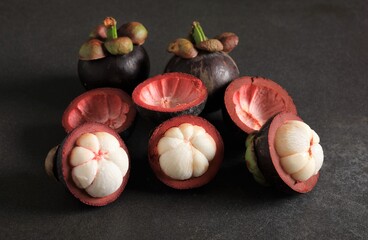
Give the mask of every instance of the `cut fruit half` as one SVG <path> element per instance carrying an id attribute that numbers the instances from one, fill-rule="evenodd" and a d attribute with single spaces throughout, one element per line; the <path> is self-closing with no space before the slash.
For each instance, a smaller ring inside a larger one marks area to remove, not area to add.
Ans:
<path id="1" fill-rule="evenodd" d="M 159 180 L 171 187 L 177 189 L 186 189 L 199 187 L 205 185 L 214 178 L 219 169 L 223 159 L 224 153 L 224 147 L 222 139 L 215 127 L 206 120 L 196 116 L 185 115 L 170 119 L 164 122 L 155 129 L 149 141 L 148 152 L 150 165 Z"/>
<path id="2" fill-rule="evenodd" d="M 267 181 L 273 185 L 287 192 L 305 193 L 311 191 L 317 183 L 319 175 L 319 171 L 323 162 L 323 151 L 319 142 L 320 140 L 317 134 L 295 114 L 283 112 L 270 119 L 258 132 L 254 134 L 254 149 L 256 158 L 256 162 L 260 170 Z"/>
<path id="3" fill-rule="evenodd" d="M 235 80 L 227 87 L 224 99 L 227 112 L 234 123 L 241 129 L 248 134 L 254 131 L 258 131 L 266 122 L 268 119 L 281 112 L 290 112 L 296 114 L 297 111 L 292 99 L 284 89 L 279 85 L 271 80 L 259 77 L 250 77 L 246 76 Z"/>
<path id="4" fill-rule="evenodd" d="M 85 92 L 74 99 L 69 105 L 65 111 L 62 118 L 62 124 L 67 133 L 84 123 L 89 122 L 101 123 L 115 130 L 116 132 L 121 133 L 128 129 L 133 124 L 136 114 L 136 110 L 130 96 L 120 89 L 110 88 L 98 88 Z"/>
<path id="5" fill-rule="evenodd" d="M 175 116 L 190 114 L 188 115 L 199 115 L 202 111 L 204 109 L 207 97 L 207 89 L 200 79 L 188 74 L 180 73 L 165 73 L 167 74 L 158 75 L 147 80 L 137 86 L 133 92 L 132 96 L 133 100 L 136 105 L 138 110 L 142 116 L 155 122 L 161 122 Z"/>
<path id="6" fill-rule="evenodd" d="M 128 181 L 130 170 L 130 163 L 128 151 L 123 141 L 115 131 L 105 125 L 96 123 L 86 123 L 72 130 L 60 145 L 56 154 L 57 175 L 59 179 L 75 197 L 85 204 L 93 206 L 104 206 L 116 200 L 123 191 Z"/>

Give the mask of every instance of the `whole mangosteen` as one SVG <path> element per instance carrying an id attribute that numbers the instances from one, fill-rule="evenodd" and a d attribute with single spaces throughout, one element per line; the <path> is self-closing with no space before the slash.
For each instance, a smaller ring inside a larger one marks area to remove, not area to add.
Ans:
<path id="1" fill-rule="evenodd" d="M 131 22 L 123 25 L 117 30 L 115 18 L 107 17 L 104 21 L 104 25 L 99 25 L 90 35 L 90 39 L 82 45 L 79 52 L 78 71 L 79 78 L 82 84 L 87 90 L 102 87 L 111 87 L 120 88 L 130 94 L 137 85 L 148 77 L 150 69 L 150 64 L 148 54 L 142 45 L 147 37 L 147 30 L 141 23 L 135 22 Z"/>
<path id="2" fill-rule="evenodd" d="M 239 71 L 235 62 L 228 54 L 238 43 L 238 37 L 233 33 L 224 33 L 212 39 L 208 39 L 204 33 L 202 28 L 198 22 L 193 22 L 191 35 L 188 39 L 180 38 L 169 44 L 168 51 L 175 54 L 169 61 L 165 68 L 165 72 L 181 72 L 190 74 L 195 76 L 203 81 L 207 88 L 208 94 L 208 100 L 204 112 L 212 112 L 221 108 L 223 104 L 223 97 L 225 89 L 232 80 L 239 77 Z"/>

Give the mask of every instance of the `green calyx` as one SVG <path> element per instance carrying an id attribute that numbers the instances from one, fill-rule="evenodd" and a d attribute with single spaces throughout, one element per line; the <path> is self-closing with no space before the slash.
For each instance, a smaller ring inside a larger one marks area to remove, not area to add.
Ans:
<path id="1" fill-rule="evenodd" d="M 194 21 L 192 25 L 192 36 L 194 40 L 196 45 L 201 43 L 202 42 L 207 40 L 208 39 L 205 35 L 203 30 L 199 22 L 195 21 Z"/>
<path id="2" fill-rule="evenodd" d="M 254 134 L 251 134 L 247 137 L 246 142 L 246 150 L 245 157 L 246 165 L 249 171 L 253 176 L 256 182 L 264 186 L 268 186 L 270 185 L 266 180 L 264 176 L 258 167 L 257 160 L 257 158 L 255 154 L 254 143 Z"/>
<path id="3" fill-rule="evenodd" d="M 116 20 L 112 17 L 106 17 L 104 21 L 104 25 L 106 28 L 107 39 L 110 40 L 116 39 L 118 37 L 116 25 Z"/>

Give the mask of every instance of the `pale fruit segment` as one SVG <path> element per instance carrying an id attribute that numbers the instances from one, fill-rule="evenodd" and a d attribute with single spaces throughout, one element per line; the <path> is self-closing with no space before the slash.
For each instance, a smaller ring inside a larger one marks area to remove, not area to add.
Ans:
<path id="1" fill-rule="evenodd" d="M 297 153 L 309 151 L 308 150 L 310 146 L 311 131 L 308 125 L 300 121 L 291 120 L 287 122 L 277 129 L 275 139 L 275 147 L 277 152 L 280 157 L 288 156 Z"/>
<path id="2" fill-rule="evenodd" d="M 183 143 L 183 140 L 178 138 L 170 137 L 164 137 L 162 138 L 161 138 L 157 147 L 158 153 L 160 155 L 161 155 L 167 151 L 177 147 L 179 144 Z"/>
<path id="3" fill-rule="evenodd" d="M 114 151 L 110 152 L 109 153 L 105 155 L 105 159 L 110 161 L 116 164 L 119 168 L 124 177 L 127 172 L 129 167 L 129 163 L 128 156 L 126 152 L 123 148 L 120 147 Z"/>
<path id="4" fill-rule="evenodd" d="M 194 177 L 202 176 L 209 168 L 209 162 L 215 157 L 216 151 L 216 144 L 212 137 L 200 126 L 184 123 L 179 126 L 168 129 L 158 143 L 157 148 L 159 156 L 159 163 L 162 170 L 166 175 L 174 179 L 181 180 L 185 180 Z"/>
<path id="5" fill-rule="evenodd" d="M 166 131 L 164 136 L 169 137 L 181 139 L 184 139 L 184 137 L 181 131 L 178 127 L 173 127 Z"/>
<path id="6" fill-rule="evenodd" d="M 162 155 L 160 156 L 159 161 L 161 168 L 165 174 L 174 179 L 183 180 L 190 178 L 192 175 L 192 156 L 190 146 L 184 143 L 181 144 L 181 145 L 174 149 L 167 151 Z"/>
<path id="7" fill-rule="evenodd" d="M 96 132 L 95 135 L 98 139 L 100 146 L 100 151 L 105 152 L 110 152 L 120 147 L 120 145 L 117 139 L 112 135 L 108 133 L 104 132 Z"/>
<path id="8" fill-rule="evenodd" d="M 314 175 L 315 167 L 315 162 L 312 158 L 301 170 L 291 175 L 293 179 L 297 180 L 298 181 L 305 181 L 309 179 L 310 177 Z"/>
<path id="9" fill-rule="evenodd" d="M 113 193 L 121 186 L 123 177 L 120 170 L 117 165 L 111 162 L 105 160 L 101 160 L 98 164 L 98 171 L 94 180 L 90 186 L 86 188 L 86 192 L 93 197 L 104 197 L 109 195 Z"/>
<path id="10" fill-rule="evenodd" d="M 87 187 L 92 183 L 95 178 L 97 172 L 98 166 L 98 165 L 97 161 L 93 160 L 92 160 L 85 163 L 75 167 L 72 170 L 72 177 L 74 182 L 78 187 L 83 189 Z"/>
<path id="11" fill-rule="evenodd" d="M 72 179 L 77 187 L 85 190 L 91 197 L 104 197 L 113 193 L 121 186 L 124 177 L 127 173 L 129 168 L 129 159 L 127 153 L 120 145 L 119 141 L 111 134 L 104 132 L 97 132 L 93 134 L 89 133 L 83 134 L 77 139 L 75 148 L 74 146 L 69 157 L 69 164 L 73 167 L 71 171 Z"/>
<path id="12" fill-rule="evenodd" d="M 309 160 L 309 156 L 308 152 L 301 152 L 303 153 L 298 153 L 280 158 L 280 163 L 284 170 L 290 174 L 296 173 L 297 172 L 303 168 L 308 162 Z"/>
<path id="13" fill-rule="evenodd" d="M 207 170 L 209 166 L 209 163 L 207 159 L 200 151 L 193 147 L 192 146 L 192 150 L 193 156 L 192 154 L 193 160 L 193 175 L 194 177 L 198 177 L 204 174 Z"/>
<path id="14" fill-rule="evenodd" d="M 75 167 L 93 159 L 95 156 L 95 155 L 92 151 L 88 149 L 83 147 L 77 146 L 72 149 L 70 157 L 70 164 Z"/>
<path id="15" fill-rule="evenodd" d="M 82 135 L 77 139 L 76 144 L 77 145 L 91 150 L 92 152 L 97 153 L 100 147 L 98 139 L 94 134 L 90 133 L 86 133 Z"/>
<path id="16" fill-rule="evenodd" d="M 316 132 L 309 127 L 308 125 L 301 121 L 292 120 L 285 123 L 277 129 L 275 136 L 275 149 L 280 159 L 280 163 L 283 169 L 286 173 L 290 174 L 293 179 L 297 181 L 306 181 L 312 176 L 318 173 L 323 163 L 323 149 L 319 143 L 320 139 Z"/>
<path id="17" fill-rule="evenodd" d="M 311 151 L 314 159 L 316 163 L 315 167 L 315 171 L 314 174 L 317 174 L 321 167 L 322 167 L 324 158 L 324 155 L 322 147 L 320 144 L 313 144 L 311 147 Z"/>

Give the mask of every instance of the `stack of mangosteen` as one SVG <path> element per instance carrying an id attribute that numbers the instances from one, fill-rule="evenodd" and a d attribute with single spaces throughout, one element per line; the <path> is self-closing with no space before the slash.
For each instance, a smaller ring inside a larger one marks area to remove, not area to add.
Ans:
<path id="1" fill-rule="evenodd" d="M 115 18 L 107 17 L 104 22 L 93 30 L 88 40 L 81 46 L 79 54 L 78 72 L 81 83 L 88 91 L 75 98 L 66 109 L 62 118 L 62 125 L 68 134 L 61 144 L 51 149 L 46 158 L 45 164 L 46 172 L 65 185 L 72 194 L 83 203 L 94 206 L 103 206 L 116 200 L 123 191 L 128 180 L 130 171 L 130 156 L 123 139 L 129 136 L 137 113 L 159 125 L 153 131 L 148 144 L 148 161 L 158 179 L 168 186 L 178 189 L 184 189 L 200 187 L 212 180 L 220 168 L 224 155 L 224 144 L 221 136 L 214 126 L 205 119 L 206 114 L 222 108 L 224 118 L 228 118 L 247 135 L 245 161 L 248 168 L 257 182 L 263 185 L 273 185 L 287 192 L 307 193 L 316 185 L 323 160 L 323 151 L 317 134 L 297 116 L 297 111 L 292 99 L 283 88 L 271 80 L 259 77 L 239 77 L 239 71 L 235 61 L 228 55 L 237 45 L 239 40 L 235 33 L 225 32 L 213 38 L 207 38 L 199 22 L 193 22 L 190 35 L 186 38 L 179 38 L 170 43 L 167 50 L 174 54 L 168 63 L 163 74 L 148 78 L 150 65 L 148 55 L 142 45 L 146 40 L 148 32 L 142 24 L 137 22 L 126 23 L 117 29 Z"/>

